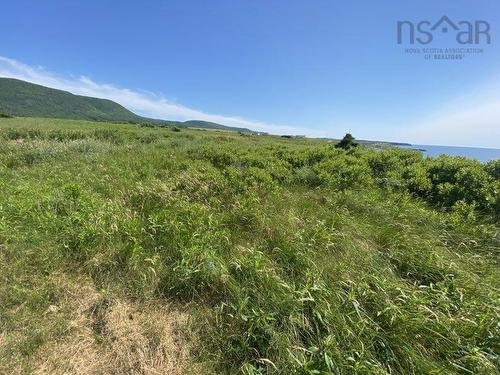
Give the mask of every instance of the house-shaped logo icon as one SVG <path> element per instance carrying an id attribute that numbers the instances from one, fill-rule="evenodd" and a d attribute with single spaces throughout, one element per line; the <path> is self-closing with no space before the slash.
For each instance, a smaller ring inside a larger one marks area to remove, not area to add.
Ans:
<path id="1" fill-rule="evenodd" d="M 402 44 L 405 38 L 408 43 L 412 45 L 416 42 L 422 45 L 426 45 L 432 43 L 436 36 L 441 33 L 447 34 L 450 30 L 457 44 L 478 44 L 482 43 L 487 44 L 491 44 L 491 28 L 488 22 L 481 20 L 469 21 L 463 20 L 458 22 L 454 22 L 447 16 L 442 16 L 436 23 L 427 20 L 423 20 L 418 22 L 406 21 L 397 21 L 397 37 L 398 44 Z"/>
<path id="2" fill-rule="evenodd" d="M 448 33 L 448 27 L 452 28 L 456 31 L 460 30 L 459 29 L 454 22 L 452 22 L 450 18 L 446 16 L 444 16 L 436 22 L 432 27 L 431 30 L 433 31 L 440 27 L 441 27 L 441 31 L 444 33 Z"/>

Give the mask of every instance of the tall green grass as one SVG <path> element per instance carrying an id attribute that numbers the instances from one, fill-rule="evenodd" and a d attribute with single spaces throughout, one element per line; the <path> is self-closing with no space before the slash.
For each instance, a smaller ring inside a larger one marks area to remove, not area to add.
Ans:
<path id="1" fill-rule="evenodd" d="M 285 374 L 496 374 L 499 367 L 500 307 L 498 253 L 499 174 L 498 161 L 484 165 L 468 159 L 444 157 L 424 159 L 418 152 L 393 149 L 378 151 L 360 148 L 344 152 L 323 141 L 295 140 L 224 133 L 57 120 L 25 119 L 0 119 L 0 327 L 6 344 L 0 347 L 0 370 L 9 371 L 9 362 L 16 358 L 30 370 L 30 360 L 43 343 L 65 335 L 65 316 L 46 318 L 45 311 L 61 297 L 50 276 L 59 272 L 89 276 L 100 289 L 145 301 L 159 298 L 188 305 L 192 316 L 191 333 L 196 346 L 195 357 L 206 373 Z"/>

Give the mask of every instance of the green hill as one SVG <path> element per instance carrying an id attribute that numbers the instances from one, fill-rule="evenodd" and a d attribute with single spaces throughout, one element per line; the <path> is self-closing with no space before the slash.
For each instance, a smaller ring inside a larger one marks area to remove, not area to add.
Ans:
<path id="1" fill-rule="evenodd" d="M 212 122 L 197 120 L 190 120 L 183 123 L 184 126 L 192 128 L 209 129 L 237 131 L 252 132 L 254 132 L 246 128 L 231 127 Z"/>
<path id="2" fill-rule="evenodd" d="M 75 95 L 65 91 L 50 88 L 15 79 L 4 78 L 0 78 L 0 112 L 15 116 L 30 117 L 43 117 L 77 119 L 107 121 L 144 121 L 141 117 L 136 115 L 122 106 L 110 100 Z"/>
<path id="3" fill-rule="evenodd" d="M 245 128 L 230 127 L 210 122 L 196 120 L 184 122 L 161 120 L 148 118 L 137 115 L 116 102 L 110 100 L 77 95 L 61 90 L 51 88 L 11 78 L 0 78 L 0 113 L 7 115 L 23 117 L 39 117 L 98 121 L 149 123 L 160 125 L 173 125 L 183 127 L 191 127 L 236 131 L 253 132 Z"/>

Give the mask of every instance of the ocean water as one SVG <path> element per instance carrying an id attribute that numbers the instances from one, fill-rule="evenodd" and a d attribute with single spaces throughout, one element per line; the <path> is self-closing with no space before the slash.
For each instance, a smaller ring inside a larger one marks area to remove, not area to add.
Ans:
<path id="1" fill-rule="evenodd" d="M 413 145 L 409 146 L 399 146 L 405 148 L 418 149 L 423 151 L 425 155 L 435 157 L 444 154 L 452 156 L 462 156 L 478 160 L 482 162 L 487 162 L 493 160 L 500 159 L 500 149 L 490 148 L 461 147 L 451 146 L 423 145 Z"/>

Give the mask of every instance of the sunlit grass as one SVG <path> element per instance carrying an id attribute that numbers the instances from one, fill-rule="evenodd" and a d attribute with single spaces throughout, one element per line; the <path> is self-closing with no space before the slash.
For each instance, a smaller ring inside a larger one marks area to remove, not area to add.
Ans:
<path id="1" fill-rule="evenodd" d="M 88 353 L 100 353 L 124 372 L 165 369 L 166 357 L 155 357 L 159 343 L 154 329 L 140 322 L 139 352 L 150 356 L 140 363 L 109 349 L 115 333 L 116 311 L 135 311 L 146 304 L 153 315 L 166 306 L 175 306 L 175 317 L 188 315 L 182 347 L 167 353 L 182 352 L 182 368 L 185 373 L 378 374 L 496 374 L 500 363 L 498 348 L 500 308 L 498 253 L 498 163 L 483 164 L 459 158 L 424 159 L 418 152 L 404 151 L 338 150 L 326 142 L 305 139 L 295 140 L 206 131 L 42 119 L 0 119 L 0 373 L 35 371 L 58 349 L 57 343 L 78 343 L 82 330 L 90 330 Z M 51 362 L 51 372 L 77 371 L 77 364 Z M 77 285 L 85 280 L 85 293 L 67 285 Z M 127 340 L 123 351 L 137 350 Z M 142 314 L 139 322 L 153 319 Z"/>

